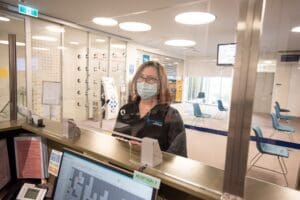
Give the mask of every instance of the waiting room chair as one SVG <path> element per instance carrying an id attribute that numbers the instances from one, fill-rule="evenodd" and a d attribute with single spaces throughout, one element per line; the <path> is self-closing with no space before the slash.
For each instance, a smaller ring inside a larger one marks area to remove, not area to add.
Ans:
<path id="1" fill-rule="evenodd" d="M 212 115 L 202 113 L 202 112 L 198 103 L 193 103 L 193 108 L 194 118 L 195 116 L 194 120 L 201 119 L 202 119 L 204 123 L 204 119 L 206 118 L 210 118 L 211 116 Z"/>
<path id="2" fill-rule="evenodd" d="M 295 131 L 295 128 L 294 128 L 290 126 L 281 125 L 278 121 L 278 119 L 276 115 L 274 114 L 276 113 L 271 113 L 272 123 L 272 125 L 275 131 L 278 131 L 288 133 L 289 136 L 291 141 L 293 141 L 293 139 L 292 135 Z M 273 134 L 269 137 L 272 137 L 273 136 L 275 132 L 273 132 Z"/>
<path id="3" fill-rule="evenodd" d="M 279 110 L 281 112 L 290 112 L 290 110 L 281 108 L 278 102 L 276 101 L 275 100 L 275 105 Z"/>
<path id="4" fill-rule="evenodd" d="M 218 111 L 216 115 L 215 116 L 216 120 L 218 117 L 221 117 L 223 112 L 225 112 L 225 114 L 228 110 L 228 108 L 225 108 L 223 105 L 223 104 L 222 100 L 217 100 L 218 107 Z"/>
<path id="5" fill-rule="evenodd" d="M 288 183 L 286 175 L 288 172 L 285 162 L 283 158 L 288 158 L 289 154 L 288 149 L 277 145 L 269 144 L 260 141 L 263 137 L 263 135 L 262 131 L 258 125 L 257 127 L 253 128 L 256 138 L 256 145 L 258 152 L 251 160 L 250 163 L 250 167 L 247 172 L 247 173 L 253 168 L 251 167 L 255 167 L 274 172 L 283 175 L 285 181 L 287 187 Z M 277 158 L 281 169 L 281 171 L 277 171 L 272 169 L 256 165 L 257 161 L 265 154 L 278 157 Z"/>
<path id="6" fill-rule="evenodd" d="M 282 119 L 287 121 L 293 119 L 293 117 L 291 116 L 286 115 L 282 115 L 280 112 L 280 108 L 275 105 L 274 107 L 276 115 L 276 116 L 278 119 Z"/>

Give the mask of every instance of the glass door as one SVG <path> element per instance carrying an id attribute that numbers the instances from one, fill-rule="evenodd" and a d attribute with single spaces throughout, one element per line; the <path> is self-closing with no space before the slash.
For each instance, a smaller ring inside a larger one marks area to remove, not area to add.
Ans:
<path id="1" fill-rule="evenodd" d="M 16 34 L 17 58 L 17 92 L 18 105 L 26 105 L 26 84 L 25 77 L 26 73 L 25 60 L 25 44 L 24 23 L 24 19 L 19 18 L 0 12 L 0 121 L 5 121 L 9 120 L 10 114 L 10 108 L 9 97 L 10 93 L 9 88 L 9 51 L 8 44 L 9 46 L 8 35 L 11 34 Z"/>

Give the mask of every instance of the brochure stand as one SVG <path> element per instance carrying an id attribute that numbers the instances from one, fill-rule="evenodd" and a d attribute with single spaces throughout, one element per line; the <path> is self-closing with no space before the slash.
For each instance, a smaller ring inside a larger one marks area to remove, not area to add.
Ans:
<path id="1" fill-rule="evenodd" d="M 51 120 L 53 117 L 53 106 L 56 106 L 61 104 L 61 83 L 59 82 L 43 81 L 42 99 L 42 103 L 45 105 L 49 105 L 49 116 Z"/>

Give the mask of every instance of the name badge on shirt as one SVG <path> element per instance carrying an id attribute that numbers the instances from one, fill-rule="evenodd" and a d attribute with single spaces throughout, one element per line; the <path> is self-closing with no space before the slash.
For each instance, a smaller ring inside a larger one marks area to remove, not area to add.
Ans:
<path id="1" fill-rule="evenodd" d="M 163 122 L 161 121 L 150 119 L 148 117 L 147 122 L 148 124 L 157 125 L 155 126 L 160 126 L 160 128 L 163 124 Z"/>

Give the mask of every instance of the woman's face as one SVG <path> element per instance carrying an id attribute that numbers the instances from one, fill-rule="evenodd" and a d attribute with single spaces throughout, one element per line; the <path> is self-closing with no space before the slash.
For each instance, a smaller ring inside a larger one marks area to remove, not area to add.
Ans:
<path id="1" fill-rule="evenodd" d="M 140 96 L 142 100 L 149 100 L 153 98 L 158 94 L 159 80 L 158 73 L 155 67 L 147 67 L 145 68 L 144 68 L 137 78 L 137 82 L 136 85 L 138 95 Z"/>
<path id="2" fill-rule="evenodd" d="M 152 83 L 158 83 L 159 78 L 158 75 L 156 68 L 152 67 L 148 67 L 144 68 L 140 75 L 140 79 L 141 77 L 144 78 L 145 81 L 151 84 Z"/>

